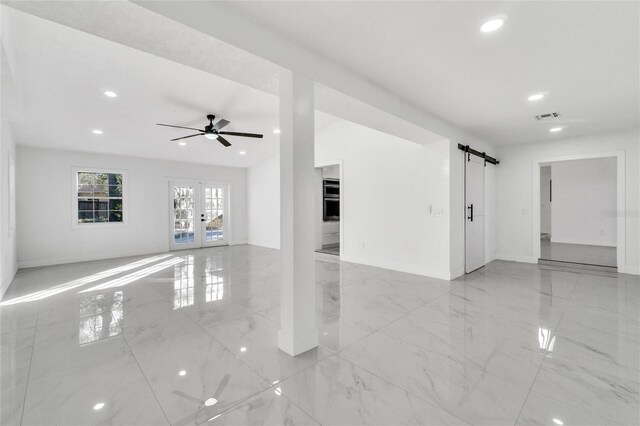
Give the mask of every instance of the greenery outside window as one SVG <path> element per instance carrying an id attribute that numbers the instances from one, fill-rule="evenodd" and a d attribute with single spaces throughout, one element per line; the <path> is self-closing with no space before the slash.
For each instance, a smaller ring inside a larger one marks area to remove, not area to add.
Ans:
<path id="1" fill-rule="evenodd" d="M 81 170 L 74 170 L 75 182 L 75 216 L 74 220 L 76 225 L 116 223 L 122 224 L 125 220 L 124 198 L 125 190 L 125 177 L 124 172 Z"/>

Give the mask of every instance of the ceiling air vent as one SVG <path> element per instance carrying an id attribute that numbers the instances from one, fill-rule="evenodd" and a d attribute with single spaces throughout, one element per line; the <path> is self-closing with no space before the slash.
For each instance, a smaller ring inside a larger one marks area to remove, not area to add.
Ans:
<path id="1" fill-rule="evenodd" d="M 559 117 L 560 114 L 556 112 L 551 112 L 553 113 L 548 113 L 535 116 L 535 119 L 538 120 L 542 120 L 551 119 Z"/>

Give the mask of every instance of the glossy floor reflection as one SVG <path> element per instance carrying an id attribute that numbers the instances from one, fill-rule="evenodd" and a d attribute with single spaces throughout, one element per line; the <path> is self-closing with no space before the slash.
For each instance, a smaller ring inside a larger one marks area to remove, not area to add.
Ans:
<path id="1" fill-rule="evenodd" d="M 547 260 L 602 266 L 617 267 L 617 247 L 574 244 L 551 242 L 548 237 L 543 237 L 540 241 L 541 252 L 540 259 Z"/>
<path id="2" fill-rule="evenodd" d="M 236 246 L 24 270 L 19 272 L 1 304 L 1 424 L 337 424 L 640 424 L 640 279 L 624 275 L 614 278 L 538 269 L 536 265 L 495 262 L 453 283 L 348 263 L 316 262 L 316 310 L 320 347 L 293 359 L 276 348 L 279 319 L 279 251 L 251 246 Z"/>

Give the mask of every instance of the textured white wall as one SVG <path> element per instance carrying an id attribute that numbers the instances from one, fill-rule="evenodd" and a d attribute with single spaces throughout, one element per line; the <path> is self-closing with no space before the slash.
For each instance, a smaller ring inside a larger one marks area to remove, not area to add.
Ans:
<path id="1" fill-rule="evenodd" d="M 247 208 L 248 230 L 248 243 L 255 245 L 273 248 L 280 248 L 280 182 L 279 155 L 276 155 L 252 167 L 247 170 Z"/>
<path id="2" fill-rule="evenodd" d="M 552 163 L 551 172 L 553 183 L 553 196 L 551 226 L 551 241 L 563 243 L 611 246 L 616 246 L 617 221 L 615 215 L 609 214 L 616 209 L 617 199 L 616 195 L 617 177 L 616 158 L 597 158 L 572 161 L 567 161 Z"/>
<path id="3" fill-rule="evenodd" d="M 341 196 L 342 212 L 342 259 L 347 261 L 442 278 L 449 278 L 449 217 L 448 213 L 449 193 L 449 142 L 445 141 L 422 145 L 411 142 L 362 126 L 341 120 L 323 129 L 316 134 L 316 164 L 342 164 Z M 427 213 L 431 204 L 433 213 Z"/>
<path id="4" fill-rule="evenodd" d="M 16 221 L 15 179 L 15 146 L 13 136 L 7 123 L 3 122 L 1 126 L 0 145 L 0 241 L 0 299 L 3 296 L 17 270 L 17 242 L 15 225 Z"/>
<path id="5" fill-rule="evenodd" d="M 442 278 L 456 277 L 464 271 L 464 154 L 448 140 L 421 145 L 344 120 L 340 120 L 316 132 L 315 165 L 342 164 L 341 198 L 342 206 L 342 259 L 349 261 Z M 487 263 L 494 258 L 496 249 L 495 227 L 496 219 L 495 186 L 497 166 L 488 165 L 485 171 L 485 204 L 486 208 L 485 251 Z M 265 162 L 250 169 L 248 173 L 250 206 L 255 193 L 269 193 L 277 189 L 277 162 Z M 267 218 L 279 215 L 274 204 L 271 213 L 253 214 L 253 207 L 249 208 L 249 242 L 269 247 L 279 247 L 278 233 L 272 233 L 266 239 L 264 231 L 255 231 L 269 225 Z M 474 145 L 481 149 L 491 146 Z M 459 221 L 454 226 L 450 224 L 452 220 Z M 451 185 L 456 187 L 450 192 Z"/>
<path id="6" fill-rule="evenodd" d="M 231 243 L 245 243 L 247 238 L 246 213 L 246 169 L 108 155 L 45 149 L 19 146 L 17 154 L 17 194 L 18 260 L 20 267 L 54 264 L 169 251 L 169 203 L 168 181 L 174 179 L 189 179 L 207 181 L 228 182 L 231 186 L 230 200 L 231 232 Z M 72 167 L 84 167 L 128 170 L 128 207 L 129 220 L 127 226 L 84 229 L 72 229 Z"/>
<path id="7" fill-rule="evenodd" d="M 342 260 L 408 272 L 443 278 L 449 278 L 449 217 L 448 213 L 449 147 L 447 140 L 424 146 L 349 122 L 341 120 L 317 132 L 315 136 L 315 165 L 342 163 L 341 187 Z M 278 171 L 276 162 L 266 162 L 249 170 L 249 198 L 255 193 L 268 193 L 278 188 L 274 177 Z M 249 214 L 249 242 L 256 241 L 255 230 L 268 225 L 266 218 L 279 214 L 272 205 L 273 212 L 262 215 Z M 271 238 L 259 244 L 269 247 L 278 247 L 277 235 L 273 234 Z M 428 214 L 430 204 L 434 213 Z"/>

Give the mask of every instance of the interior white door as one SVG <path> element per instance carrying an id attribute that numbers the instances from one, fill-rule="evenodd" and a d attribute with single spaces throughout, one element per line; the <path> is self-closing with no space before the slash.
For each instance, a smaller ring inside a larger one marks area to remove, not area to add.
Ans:
<path id="1" fill-rule="evenodd" d="M 224 245 L 228 244 L 227 219 L 228 194 L 227 185 L 209 184 L 201 184 L 200 192 L 202 198 L 201 209 L 203 213 L 200 214 L 200 230 L 201 246 L 211 246 Z"/>
<path id="2" fill-rule="evenodd" d="M 467 273 L 471 272 L 485 265 L 484 244 L 484 160 L 473 155 L 467 154 L 465 169 L 465 205 L 466 209 L 465 232 L 465 269 Z"/>
<path id="3" fill-rule="evenodd" d="M 169 185 L 170 217 L 170 246 L 171 250 L 188 249 L 228 244 L 228 227 L 229 223 L 228 206 L 229 193 L 227 184 L 187 182 L 172 181 Z"/>

